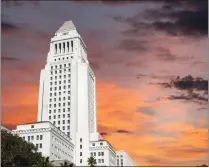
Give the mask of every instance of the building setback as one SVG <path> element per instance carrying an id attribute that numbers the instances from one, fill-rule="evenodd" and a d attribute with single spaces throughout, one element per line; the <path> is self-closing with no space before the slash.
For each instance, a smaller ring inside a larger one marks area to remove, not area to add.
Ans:
<path id="1" fill-rule="evenodd" d="M 37 133 L 41 134 L 51 143 L 42 143 L 42 148 L 38 148 L 45 156 L 49 156 L 51 160 L 68 160 L 72 162 L 77 166 L 88 166 L 87 159 L 91 156 L 95 157 L 99 166 L 116 166 L 116 153 L 111 145 L 98 133 L 97 128 L 96 96 L 96 79 L 94 73 L 89 64 L 87 57 L 87 47 L 76 29 L 72 21 L 66 21 L 59 29 L 51 39 L 49 53 L 48 51 L 47 61 L 44 69 L 41 70 L 39 91 L 38 114 L 38 122 L 24 125 L 19 125 L 13 132 L 18 134 L 26 139 L 27 141 L 29 136 L 31 142 L 37 145 L 36 141 L 31 141 L 31 136 L 35 137 Z M 68 153 L 60 148 L 62 143 L 71 149 L 69 153 Z M 59 139 L 60 142 L 57 145 L 53 144 L 53 138 Z M 62 139 L 57 138 L 62 134 Z M 49 148 L 54 149 L 56 145 L 56 149 L 54 151 Z M 126 166 L 125 161 L 123 166 Z"/>

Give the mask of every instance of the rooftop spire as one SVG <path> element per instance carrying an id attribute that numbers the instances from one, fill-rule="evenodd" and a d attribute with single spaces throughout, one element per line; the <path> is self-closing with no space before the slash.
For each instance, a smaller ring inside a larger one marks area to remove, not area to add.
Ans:
<path id="1" fill-rule="evenodd" d="M 71 21 L 66 21 L 59 29 L 57 32 L 62 32 L 66 31 L 75 30 L 76 29 L 72 21 L 70 20 Z"/>

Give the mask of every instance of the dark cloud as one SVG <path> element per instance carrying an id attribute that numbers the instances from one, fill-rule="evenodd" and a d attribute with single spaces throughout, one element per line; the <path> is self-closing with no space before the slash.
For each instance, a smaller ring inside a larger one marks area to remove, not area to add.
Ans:
<path id="1" fill-rule="evenodd" d="M 169 96 L 167 99 L 172 100 L 182 100 L 191 101 L 195 102 L 199 104 L 203 104 L 208 103 L 208 98 L 204 97 L 199 94 L 195 93 L 186 94 L 182 93 L 182 94 L 178 96 L 174 95 Z"/>
<path id="2" fill-rule="evenodd" d="M 128 17 L 124 18 L 120 16 L 113 17 L 114 20 L 121 22 L 126 23 L 131 27 L 123 34 L 130 35 L 144 35 L 144 32 L 148 31 L 150 33 L 155 30 L 162 31 L 167 33 L 171 35 L 175 35 L 198 36 L 196 35 L 206 36 L 208 33 L 208 2 L 205 0 L 201 1 L 201 3 L 198 3 L 192 0 L 191 2 L 187 1 L 174 1 L 176 2 L 168 1 L 164 1 L 165 5 L 163 5 L 160 9 L 148 10 L 144 14 L 138 13 L 132 17 Z M 142 20 L 139 16 L 143 16 L 146 22 Z"/>
<path id="3" fill-rule="evenodd" d="M 105 136 L 107 135 L 107 132 L 101 132 L 100 135 Z"/>
<path id="4" fill-rule="evenodd" d="M 151 84 L 157 85 L 155 84 L 163 86 L 165 88 L 171 88 L 171 84 L 164 82 L 159 83 L 161 82 L 158 83 L 151 83 L 150 81 L 150 85 Z"/>
<path id="5" fill-rule="evenodd" d="M 143 40 L 129 39 L 124 39 L 118 46 L 119 49 L 125 50 L 129 52 L 130 51 L 139 51 L 143 52 L 148 51 L 149 47 L 147 41 Z"/>
<path id="6" fill-rule="evenodd" d="M 137 74 L 136 78 L 139 79 L 145 77 L 147 75 L 141 74 Z"/>
<path id="7" fill-rule="evenodd" d="M 208 103 L 208 98 L 206 97 L 208 92 L 208 80 L 201 78 L 200 77 L 194 78 L 190 75 L 187 76 L 182 78 L 181 78 L 178 76 L 175 80 L 171 80 L 171 82 L 169 83 L 165 82 L 157 83 L 153 83 L 155 84 L 160 85 L 165 88 L 175 88 L 182 91 L 186 91 L 186 93 L 182 93 L 179 95 L 170 95 L 169 97 L 163 98 L 162 97 L 157 100 L 161 100 L 163 99 L 176 100 L 180 100 L 191 101 L 199 104 L 203 104 Z M 195 93 L 194 91 L 198 92 L 203 91 L 203 93 Z M 152 83 L 150 83 L 150 84 L 154 84 Z"/>
<path id="8" fill-rule="evenodd" d="M 177 77 L 178 78 L 174 81 L 172 83 L 175 88 L 183 90 L 194 89 L 207 91 L 208 89 L 208 80 L 206 80 L 202 78 L 199 77 L 195 78 L 194 78 L 190 75 L 187 76 L 183 78 Z"/>
<path id="9" fill-rule="evenodd" d="M 127 130 L 116 130 L 117 134 L 118 133 L 131 134 L 132 134 L 132 132 Z"/>
<path id="10" fill-rule="evenodd" d="M 208 109 L 205 107 L 199 107 L 201 108 L 196 109 L 200 111 Z"/>
<path id="11" fill-rule="evenodd" d="M 19 30 L 19 28 L 14 24 L 8 22 L 2 21 L 1 23 L 1 27 L 2 33 L 5 33 L 6 31 L 15 30 Z"/>
<path id="12" fill-rule="evenodd" d="M 200 77 L 198 77 L 194 78 L 190 75 L 187 76 L 182 78 L 178 76 L 176 79 L 170 81 L 172 82 L 168 83 L 164 82 L 160 83 L 156 83 L 156 84 L 161 85 L 166 88 L 169 87 L 169 88 L 173 87 L 180 90 L 184 90 L 189 91 L 195 89 L 193 90 L 202 91 L 206 92 L 203 94 L 207 94 L 208 90 L 208 80 L 204 79 Z M 152 82 L 151 84 L 153 84 Z"/>
<path id="13" fill-rule="evenodd" d="M 142 67 L 146 68 L 147 67 L 147 63 L 146 65 L 145 61 L 142 60 L 134 61 L 130 59 L 131 60 L 127 60 L 125 64 L 125 66 L 130 67 Z"/>
<path id="14" fill-rule="evenodd" d="M 27 4 L 25 3 L 29 3 L 33 5 L 37 5 L 36 6 L 40 4 L 39 1 L 39 0 L 28 1 L 24 1 L 12 0 L 6 1 L 8 0 L 3 0 L 2 3 L 2 7 L 7 6 L 5 7 L 10 7 L 8 8 L 15 6 L 21 6 Z"/>
<path id="15" fill-rule="evenodd" d="M 20 59 L 12 57 L 6 57 L 2 56 L 1 58 L 2 62 L 7 61 L 8 62 L 19 61 Z"/>
<path id="16" fill-rule="evenodd" d="M 167 22 L 157 21 L 152 24 L 153 28 L 154 26 L 157 30 L 161 30 L 166 32 L 172 35 L 192 35 L 190 36 L 197 35 L 207 35 L 208 33 L 208 9 L 206 8 L 203 9 L 195 11 L 181 11 L 175 12 L 168 14 L 167 13 L 164 15 L 168 16 L 169 15 L 171 19 L 177 20 L 175 22 L 171 22 L 169 21 Z"/>
<path id="17" fill-rule="evenodd" d="M 138 107 L 136 111 L 142 113 L 146 114 L 147 115 L 151 115 L 152 116 L 156 114 L 156 113 L 153 108 L 149 107 Z"/>

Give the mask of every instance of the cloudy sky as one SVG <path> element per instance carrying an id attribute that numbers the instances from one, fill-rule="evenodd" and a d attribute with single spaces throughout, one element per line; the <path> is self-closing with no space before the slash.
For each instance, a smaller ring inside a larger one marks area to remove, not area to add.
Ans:
<path id="1" fill-rule="evenodd" d="M 150 0 L 134 2 L 130 1 L 93 1 L 89 2 L 85 1 L 46 1 L 2 2 L 2 21 L 1 25 L 2 39 L 2 123 L 10 128 L 14 129 L 17 124 L 36 121 L 40 72 L 46 62 L 50 39 L 62 24 L 68 20 L 72 20 L 80 33 L 88 48 L 88 58 L 95 73 L 97 81 L 97 107 L 99 132 L 117 149 L 122 149 L 128 152 L 137 164 L 139 166 L 194 166 L 207 163 L 208 147 L 207 113 L 208 109 L 208 51 L 207 47 L 208 25 L 208 5 L 206 0 L 196 1 L 192 0 L 186 1 L 166 1 L 160 0 L 155 2 Z"/>

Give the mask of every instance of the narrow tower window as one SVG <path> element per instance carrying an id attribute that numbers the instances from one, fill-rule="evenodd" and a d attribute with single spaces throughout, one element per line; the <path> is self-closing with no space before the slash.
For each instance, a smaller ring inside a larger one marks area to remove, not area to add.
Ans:
<path id="1" fill-rule="evenodd" d="M 55 44 L 55 54 L 57 54 L 57 44 Z"/>
<path id="2" fill-rule="evenodd" d="M 71 45 L 72 51 L 73 53 L 73 41 L 71 41 Z"/>
<path id="3" fill-rule="evenodd" d="M 61 53 L 61 43 L 59 43 L 59 53 Z"/>
<path id="4" fill-rule="evenodd" d="M 63 53 L 65 53 L 65 43 L 63 43 Z"/>
<path id="5" fill-rule="evenodd" d="M 67 52 L 69 52 L 69 42 L 67 42 Z"/>

